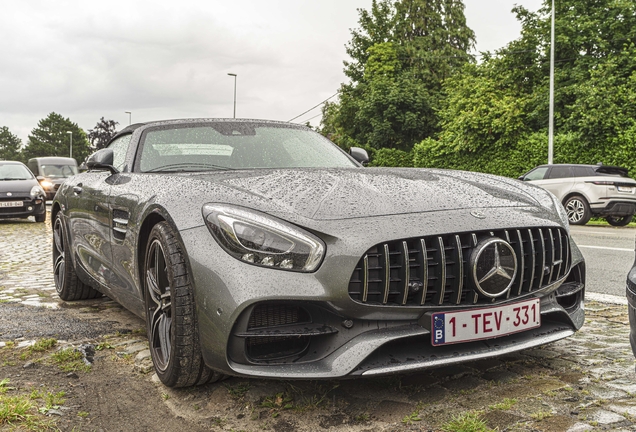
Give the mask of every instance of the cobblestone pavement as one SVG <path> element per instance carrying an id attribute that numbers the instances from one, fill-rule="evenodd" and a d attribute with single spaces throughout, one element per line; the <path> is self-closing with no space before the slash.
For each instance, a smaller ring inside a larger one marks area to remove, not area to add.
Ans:
<path id="1" fill-rule="evenodd" d="M 157 395 L 149 397 L 149 404 L 164 403 L 175 414 L 204 429 L 224 430 L 281 430 L 286 431 L 343 430 L 350 431 L 453 430 L 451 421 L 468 423 L 472 415 L 492 430 L 542 430 L 551 431 L 622 430 L 636 431 L 636 382 L 635 361 L 629 345 L 627 306 L 588 301 L 586 324 L 576 335 L 549 345 L 498 358 L 431 370 L 416 375 L 337 381 L 278 381 L 236 378 L 192 389 L 168 389 L 157 383 Z M 24 221 L 0 221 L 0 303 L 49 306 L 51 313 L 70 307 L 56 296 L 51 275 L 50 252 L 50 225 Z M 132 334 L 112 342 L 118 355 L 135 356 L 129 372 L 149 381 L 153 379 L 147 341 L 142 333 Z M 127 313 L 112 301 L 105 298 L 82 302 L 78 307 L 84 309 L 90 319 L 107 321 L 106 314 Z M 0 304 L 0 314 L 7 314 L 10 308 Z M 23 336 L 16 341 L 21 344 L 33 343 Z M 0 349 L 7 342 L 0 331 Z M 144 326 L 139 319 L 131 325 Z M 48 308 L 36 308 L 44 313 Z"/>
<path id="2" fill-rule="evenodd" d="M 52 273 L 51 251 L 52 241 L 50 220 L 50 214 L 47 214 L 47 223 L 36 223 L 31 219 L 0 220 L 0 301 L 20 303 L 30 305 L 53 307 L 57 307 L 59 298 L 56 293 Z"/>

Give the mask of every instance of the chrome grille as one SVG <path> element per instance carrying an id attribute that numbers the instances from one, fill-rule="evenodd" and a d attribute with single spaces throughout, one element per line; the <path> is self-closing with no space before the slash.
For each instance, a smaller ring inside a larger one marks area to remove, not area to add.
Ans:
<path id="1" fill-rule="evenodd" d="M 361 258 L 353 273 L 349 283 L 349 295 L 354 300 L 366 304 L 420 306 L 476 304 L 517 297 L 529 292 L 539 290 L 565 277 L 569 270 L 571 261 L 568 234 L 562 228 L 544 227 L 463 233 L 398 240 L 374 246 Z M 494 300 L 479 293 L 473 283 L 469 264 L 471 254 L 479 242 L 490 237 L 497 237 L 507 241 L 514 249 L 517 260 L 517 273 L 510 289 L 507 294 Z"/>

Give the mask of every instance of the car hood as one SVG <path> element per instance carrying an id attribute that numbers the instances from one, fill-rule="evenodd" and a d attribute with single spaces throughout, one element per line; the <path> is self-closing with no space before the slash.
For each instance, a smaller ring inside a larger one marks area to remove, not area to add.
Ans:
<path id="1" fill-rule="evenodd" d="M 536 195 L 543 197 L 544 206 L 550 206 L 550 201 L 545 205 L 546 191 L 518 181 L 485 174 L 446 170 L 416 169 L 353 168 L 349 169 L 316 169 L 256 170 L 194 175 L 192 180 L 214 183 L 217 187 L 212 196 L 218 197 L 218 201 L 235 204 L 278 215 L 292 214 L 315 220 L 333 220 L 474 208 L 518 207 L 537 206 L 540 202 Z"/>
<path id="2" fill-rule="evenodd" d="M 0 197 L 7 197 L 7 192 L 11 192 L 13 194 L 29 195 L 30 192 L 33 187 L 39 184 L 37 180 L 34 177 L 33 179 L 21 180 L 4 180 L 0 181 Z"/>

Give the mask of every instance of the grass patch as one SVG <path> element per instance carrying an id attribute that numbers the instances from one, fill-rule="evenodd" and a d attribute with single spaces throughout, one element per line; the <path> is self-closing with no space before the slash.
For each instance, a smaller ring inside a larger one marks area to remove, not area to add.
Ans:
<path id="1" fill-rule="evenodd" d="M 27 347 L 25 351 L 20 355 L 20 360 L 25 360 L 32 357 L 34 354 L 39 353 L 45 352 L 56 346 L 57 340 L 53 338 L 48 339 L 40 339 L 36 341 L 34 345 Z"/>
<path id="2" fill-rule="evenodd" d="M 237 385 L 233 386 L 231 386 L 227 384 L 225 384 L 226 389 L 227 389 L 230 396 L 234 399 L 242 399 L 249 390 L 250 388 L 250 384 L 248 383 L 238 383 Z"/>
<path id="3" fill-rule="evenodd" d="M 492 432 L 492 429 L 488 428 L 485 422 L 481 417 L 480 413 L 476 412 L 465 412 L 453 418 L 442 426 L 441 430 L 445 432 Z"/>
<path id="4" fill-rule="evenodd" d="M 286 393 L 282 392 L 275 395 L 276 396 L 267 397 L 266 396 L 259 406 L 266 408 L 269 408 L 269 411 L 272 417 L 277 417 L 280 415 L 280 411 L 285 410 L 292 409 L 294 406 L 292 397 Z"/>
<path id="5" fill-rule="evenodd" d="M 597 218 L 593 217 L 588 221 L 587 225 L 600 226 L 612 226 L 604 219 L 606 218 Z M 636 221 L 632 221 L 627 225 L 625 226 L 628 227 L 636 227 Z"/>
<path id="6" fill-rule="evenodd" d="M 84 363 L 83 354 L 75 349 L 70 347 L 61 350 L 53 354 L 52 357 L 53 361 L 57 364 L 60 369 L 65 372 L 74 372 L 78 371 L 87 372 L 91 370 L 91 366 Z"/>
<path id="7" fill-rule="evenodd" d="M 541 421 L 548 418 L 552 417 L 552 413 L 547 411 L 539 411 L 532 414 L 531 413 L 531 418 L 535 420 L 536 421 Z"/>
<path id="8" fill-rule="evenodd" d="M 495 410 L 508 410 L 512 408 L 517 402 L 517 399 L 505 398 L 502 402 L 489 406 L 490 409 Z"/>
<path id="9" fill-rule="evenodd" d="M 418 422 L 422 420 L 419 416 L 419 412 L 418 411 L 414 411 L 402 419 L 402 423 L 409 425 L 413 424 L 414 422 Z"/>
<path id="10" fill-rule="evenodd" d="M 9 396 L 6 394 L 8 390 L 16 390 L 8 385 L 10 380 L 4 379 L 0 381 L 0 429 L 5 431 L 5 425 L 11 430 L 32 430 L 36 431 L 51 430 L 58 430 L 52 420 L 45 420 L 41 416 L 37 406 L 33 400 L 32 395 L 15 395 Z M 50 396 L 47 402 L 64 402 L 62 398 L 63 392 L 55 394 L 49 393 Z"/>

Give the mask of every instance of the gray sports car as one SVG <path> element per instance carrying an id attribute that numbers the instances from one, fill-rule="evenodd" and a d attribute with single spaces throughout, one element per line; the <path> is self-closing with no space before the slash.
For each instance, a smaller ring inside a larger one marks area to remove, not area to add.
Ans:
<path id="1" fill-rule="evenodd" d="M 64 301 L 107 295 L 146 320 L 152 357 L 158 377 L 168 386 L 187 386 L 216 380 L 225 375 L 312 379 L 399 373 L 500 355 L 565 338 L 580 328 L 584 320 L 585 265 L 581 253 L 570 237 L 567 217 L 561 204 L 548 191 L 519 181 L 482 174 L 446 170 L 363 168 L 367 152 L 353 147 L 349 155 L 317 133 L 297 124 L 256 120 L 196 119 L 135 124 L 124 129 L 87 161 L 88 171 L 70 178 L 61 187 L 52 206 L 54 276 L 58 293 Z"/>

